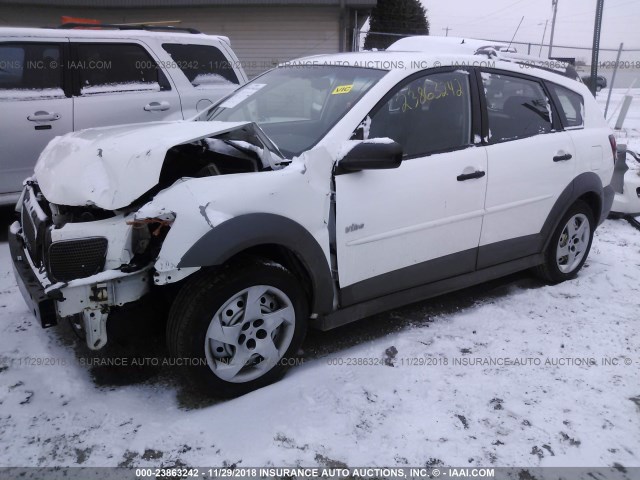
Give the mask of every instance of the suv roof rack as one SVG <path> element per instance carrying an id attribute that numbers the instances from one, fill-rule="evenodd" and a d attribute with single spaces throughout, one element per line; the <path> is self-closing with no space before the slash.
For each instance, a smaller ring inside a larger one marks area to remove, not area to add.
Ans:
<path id="1" fill-rule="evenodd" d="M 504 61 L 516 63 L 525 66 L 534 67 L 582 82 L 575 68 L 565 61 L 559 60 L 545 59 L 519 53 L 509 44 L 491 41 L 457 37 L 410 36 L 400 39 L 390 46 L 386 51 L 407 51 L 440 54 L 446 53 L 453 54 L 482 55 Z"/>
<path id="2" fill-rule="evenodd" d="M 80 23 L 75 22 L 71 23 L 66 23 L 62 24 L 57 27 L 59 29 L 91 28 L 104 28 L 122 30 L 143 30 L 152 31 L 157 30 L 157 31 L 180 32 L 185 32 L 193 34 L 199 34 L 203 33 L 196 29 L 188 27 L 162 26 L 158 25 L 148 25 L 144 24 L 132 25 L 104 24 Z"/>
<path id="3" fill-rule="evenodd" d="M 475 51 L 473 55 L 485 55 L 489 58 L 496 58 L 504 61 L 513 62 L 526 67 L 534 67 L 569 78 L 576 80 L 582 83 L 580 77 L 575 68 L 571 63 L 564 59 L 546 59 L 518 53 L 499 51 L 490 47 L 488 48 L 482 48 Z"/>

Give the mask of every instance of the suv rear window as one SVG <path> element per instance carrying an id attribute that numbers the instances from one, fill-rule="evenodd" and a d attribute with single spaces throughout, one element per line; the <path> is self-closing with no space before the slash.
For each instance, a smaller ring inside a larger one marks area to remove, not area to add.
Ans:
<path id="1" fill-rule="evenodd" d="M 34 43 L 5 43 L 0 45 L 0 99 L 40 98 L 47 97 L 64 97 L 63 84 L 63 74 L 61 56 L 61 47 L 56 44 Z"/>
<path id="2" fill-rule="evenodd" d="M 152 91 L 171 90 L 168 81 L 155 62 L 142 46 L 134 44 L 77 43 L 78 61 L 76 66 L 79 73 L 81 95 L 88 95 L 117 92 L 138 91 Z"/>
<path id="3" fill-rule="evenodd" d="M 482 76 L 487 104 L 491 143 L 503 142 L 551 132 L 553 128 L 550 103 L 541 84 L 535 81 L 501 74 L 483 72 Z"/>
<path id="4" fill-rule="evenodd" d="M 233 69 L 233 66 L 221 51 L 217 47 L 205 45 L 163 44 L 163 48 L 169 53 L 176 65 L 185 75 L 194 87 L 203 88 L 210 86 L 232 83 L 233 84 L 239 84 L 238 78 Z"/>
<path id="5" fill-rule="evenodd" d="M 556 96 L 559 102 L 558 107 L 565 127 L 572 128 L 583 127 L 584 123 L 583 117 L 584 107 L 584 100 L 581 95 L 566 88 L 555 84 L 549 83 L 548 85 L 551 90 Z"/>

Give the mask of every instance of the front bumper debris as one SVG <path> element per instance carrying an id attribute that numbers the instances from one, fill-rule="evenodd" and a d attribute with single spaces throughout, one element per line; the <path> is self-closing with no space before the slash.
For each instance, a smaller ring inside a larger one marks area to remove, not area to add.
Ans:
<path id="1" fill-rule="evenodd" d="M 8 238 L 11 256 L 15 275 L 19 289 L 26 303 L 29 308 L 40 322 L 43 328 L 47 328 L 57 324 L 57 320 L 55 299 L 60 297 L 59 291 L 47 293 L 31 266 L 29 262 L 28 254 L 25 253 L 21 238 L 16 234 L 10 232 Z"/>
<path id="2" fill-rule="evenodd" d="M 9 244 L 16 280 L 23 297 L 29 308 L 39 320 L 43 328 L 56 325 L 58 319 L 77 315 L 81 316 L 87 344 L 90 349 L 96 350 L 105 346 L 107 342 L 106 322 L 111 308 L 138 300 L 149 291 L 151 282 L 150 265 L 133 272 L 123 272 L 119 270 L 109 270 L 84 278 L 52 284 L 45 273 L 39 272 L 32 262 L 19 231 L 9 231 Z"/>

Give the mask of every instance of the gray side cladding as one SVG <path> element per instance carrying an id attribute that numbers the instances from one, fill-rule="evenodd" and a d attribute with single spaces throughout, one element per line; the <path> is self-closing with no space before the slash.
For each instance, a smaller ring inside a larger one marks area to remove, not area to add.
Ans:
<path id="1" fill-rule="evenodd" d="M 613 198 L 612 189 L 608 186 L 603 188 L 600 177 L 593 172 L 586 172 L 579 175 L 565 188 L 557 199 L 539 233 L 480 246 L 478 252 L 477 269 L 481 269 L 527 256 L 544 252 L 552 235 L 566 211 L 573 205 L 578 198 L 587 193 L 595 194 L 598 199 L 598 204 L 594 210 L 594 217 L 598 225 L 605 220 L 609 212 Z"/>
<path id="2" fill-rule="evenodd" d="M 329 266 L 323 251 L 317 241 L 306 229 L 296 222 L 280 215 L 261 213 L 254 213 L 236 217 L 224 222 L 212 229 L 200 238 L 185 254 L 178 265 L 179 268 L 221 265 L 235 255 L 249 248 L 264 245 L 276 245 L 284 247 L 293 252 L 305 267 L 311 279 L 314 299 L 312 311 L 318 313 L 327 313 L 333 310 L 333 282 Z"/>

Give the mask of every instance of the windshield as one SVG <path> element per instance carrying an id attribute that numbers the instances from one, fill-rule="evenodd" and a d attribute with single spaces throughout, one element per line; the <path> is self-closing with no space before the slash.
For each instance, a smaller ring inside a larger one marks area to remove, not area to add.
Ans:
<path id="1" fill-rule="evenodd" d="M 379 79 L 386 75 L 386 71 L 353 67 L 331 66 L 283 66 L 270 71 L 241 88 L 217 106 L 208 116 L 208 120 L 225 121 L 250 121 L 258 124 L 286 157 L 296 156 L 315 145 Z"/>

